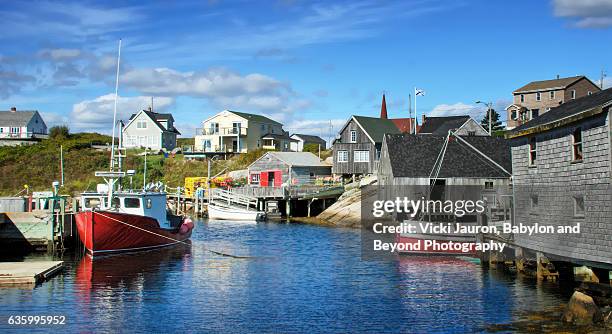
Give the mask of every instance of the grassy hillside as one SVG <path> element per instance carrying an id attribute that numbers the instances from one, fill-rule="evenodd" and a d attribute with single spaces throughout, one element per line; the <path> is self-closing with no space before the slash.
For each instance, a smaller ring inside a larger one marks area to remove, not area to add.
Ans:
<path id="1" fill-rule="evenodd" d="M 65 185 L 60 192 L 66 194 L 75 194 L 87 189 L 94 190 L 97 183 L 101 183 L 102 179 L 94 177 L 94 172 L 98 170 L 107 170 L 109 165 L 110 152 L 91 149 L 91 144 L 104 144 L 110 142 L 110 137 L 93 133 L 80 133 L 67 136 L 44 140 L 37 144 L 29 146 L 7 147 L 0 147 L 0 195 L 7 196 L 13 195 L 20 191 L 26 183 L 32 191 L 50 190 L 52 181 L 61 180 L 60 165 L 60 146 L 63 146 L 64 156 L 64 175 Z M 182 155 L 170 156 L 166 158 L 161 155 L 147 155 L 147 182 L 154 181 L 162 181 L 170 187 L 183 186 L 185 176 L 207 176 L 207 161 L 189 161 L 184 159 Z M 215 161 L 212 166 L 213 175 L 225 169 L 229 171 L 245 168 L 265 152 L 260 150 L 239 156 L 227 161 Z M 143 150 L 130 150 L 125 160 L 124 170 L 131 169 L 137 170 L 133 180 L 134 188 L 141 187 L 143 182 L 144 156 L 137 155 Z M 125 185 L 129 185 L 129 179 L 125 178 Z"/>

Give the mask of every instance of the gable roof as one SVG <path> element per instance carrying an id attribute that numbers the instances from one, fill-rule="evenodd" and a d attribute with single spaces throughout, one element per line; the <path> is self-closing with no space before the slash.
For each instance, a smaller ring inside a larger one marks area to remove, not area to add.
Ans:
<path id="1" fill-rule="evenodd" d="M 426 117 L 425 120 L 420 129 L 419 134 L 432 134 L 437 135 L 446 136 L 449 130 L 454 130 L 459 128 L 469 120 L 471 116 L 465 115 L 461 115 L 459 116 L 431 117 Z"/>
<path id="2" fill-rule="evenodd" d="M 165 121 L 170 119 L 174 120 L 172 115 L 167 113 L 156 113 L 146 109 L 136 113 L 132 114 L 129 119 L 128 124 L 124 127 L 127 127 L 140 112 L 145 113 L 157 127 L 161 130 L 165 132 L 170 132 L 175 133 L 179 135 L 181 134 L 173 125 L 171 129 L 164 128 L 159 122 L 161 120 Z"/>
<path id="3" fill-rule="evenodd" d="M 400 133 L 398 129 L 395 125 L 392 120 L 362 116 L 357 116 L 353 115 L 352 117 L 358 124 L 370 139 L 375 143 L 381 143 L 383 139 L 384 134 L 387 133 L 396 134 Z M 342 132 L 348 123 L 343 127 Z"/>
<path id="4" fill-rule="evenodd" d="M 318 136 L 302 134 L 295 133 L 290 136 L 292 137 L 297 137 L 301 139 L 305 142 L 324 143 L 326 143 L 326 141 Z"/>
<path id="5" fill-rule="evenodd" d="M 405 133 L 407 133 L 412 129 L 410 128 L 414 129 L 415 128 L 411 127 L 411 124 L 415 124 L 415 119 L 413 118 L 394 118 L 390 120 L 396 125 L 396 126 L 400 132 Z M 417 123 L 417 133 L 421 127 Z"/>
<path id="6" fill-rule="evenodd" d="M 559 89 L 563 89 L 582 79 L 586 79 L 590 81 L 586 76 L 581 75 L 579 76 L 567 77 L 563 78 L 548 80 L 537 81 L 533 81 L 519 88 L 513 92 L 515 94 L 520 93 L 537 91 L 542 90 Z"/>
<path id="7" fill-rule="evenodd" d="M 429 177 L 447 136 L 430 135 L 426 136 L 409 134 L 393 135 L 386 134 L 385 139 L 388 152 L 392 152 L 389 156 L 393 177 Z M 439 178 L 461 177 L 472 178 L 508 178 L 508 174 L 475 151 L 464 143 L 455 138 L 451 137 L 440 169 Z M 502 138 L 485 136 L 462 136 L 463 139 L 508 171 L 511 171 L 511 153 L 508 141 Z"/>
<path id="8" fill-rule="evenodd" d="M 507 134 L 508 138 L 512 138 L 527 135 L 532 133 L 545 131 L 549 129 L 571 123 L 581 119 L 587 117 L 603 112 L 612 105 L 612 88 L 607 89 L 564 103 L 513 129 Z"/>
<path id="9" fill-rule="evenodd" d="M 282 124 L 265 116 L 261 115 L 247 113 L 234 111 L 230 110 L 227 110 L 227 111 L 237 115 L 248 120 L 248 121 L 252 121 L 262 123 L 273 123 L 278 125 L 282 125 Z"/>
<path id="10" fill-rule="evenodd" d="M 34 115 L 39 112 L 33 110 L 20 110 L 16 111 L 0 111 L 0 126 L 4 127 L 8 127 L 12 126 L 21 127 L 27 126 L 27 125 Z"/>
<path id="11" fill-rule="evenodd" d="M 265 154 L 250 165 L 249 168 L 263 158 L 268 155 L 270 155 L 279 160 L 285 163 L 290 166 L 311 167 L 331 167 L 330 165 L 323 162 L 315 155 L 309 152 L 267 152 Z"/>
<path id="12" fill-rule="evenodd" d="M 261 139 L 284 139 L 290 141 L 298 141 L 295 139 L 291 138 L 288 134 L 284 133 L 282 134 L 278 134 L 266 133 L 265 135 L 261 136 Z"/>

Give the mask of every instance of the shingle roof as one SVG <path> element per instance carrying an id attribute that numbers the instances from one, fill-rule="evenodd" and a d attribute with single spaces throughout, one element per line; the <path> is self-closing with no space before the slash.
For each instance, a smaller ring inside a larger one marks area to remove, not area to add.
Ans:
<path id="1" fill-rule="evenodd" d="M 292 166 L 320 166 L 329 167 L 329 165 L 323 162 L 315 155 L 309 152 L 268 152 L 265 154 L 269 154 L 286 163 Z"/>
<path id="2" fill-rule="evenodd" d="M 326 141 L 318 136 L 302 134 L 295 133 L 290 136 L 296 136 L 302 139 L 303 141 L 313 143 L 326 143 Z"/>
<path id="3" fill-rule="evenodd" d="M 608 88 L 608 89 L 591 94 L 593 95 L 586 96 L 569 101 L 551 109 L 547 112 L 511 130 L 508 134 L 509 137 L 516 137 L 522 135 L 519 133 L 531 129 L 540 128 L 565 119 L 571 121 L 572 117 L 588 112 L 600 107 L 609 107 L 612 103 L 612 88 Z"/>
<path id="4" fill-rule="evenodd" d="M 247 113 L 228 110 L 228 111 L 246 119 L 250 121 L 253 121 L 263 123 L 274 123 L 279 125 L 283 125 L 282 124 L 267 117 L 262 115 L 253 114 Z"/>
<path id="5" fill-rule="evenodd" d="M 419 131 L 420 134 L 431 134 L 445 136 L 449 130 L 453 130 L 457 129 L 470 119 L 470 116 L 466 115 L 462 115 L 460 116 L 431 117 L 426 117 L 424 122 L 421 127 Z"/>
<path id="6" fill-rule="evenodd" d="M 19 110 L 14 112 L 10 111 L 0 111 L 0 126 L 4 127 L 17 126 L 22 127 L 27 125 L 27 124 L 37 112 L 32 110 Z"/>
<path id="7" fill-rule="evenodd" d="M 394 177 L 429 177 L 433 168 L 438 155 L 442 149 L 446 136 L 401 134 L 401 135 L 385 135 L 392 171 Z M 464 143 L 455 138 L 451 137 L 440 169 L 439 178 L 460 177 L 478 177 L 505 178 L 510 176 Z M 502 138 L 483 136 L 462 136 L 463 139 L 511 173 L 511 152 L 507 141 Z"/>
<path id="8" fill-rule="evenodd" d="M 166 129 L 158 122 L 161 120 L 166 120 L 170 119 L 174 120 L 172 115 L 167 113 L 157 113 L 144 109 L 146 110 L 142 110 L 158 127 L 161 130 L 175 133 L 179 135 L 181 134 L 174 126 L 170 129 Z M 130 121 L 139 113 L 135 113 L 130 116 L 129 121 Z"/>
<path id="9" fill-rule="evenodd" d="M 570 85 L 582 79 L 587 77 L 581 75 L 577 76 L 555 79 L 549 80 L 535 81 L 531 82 L 524 86 L 514 91 L 513 93 L 529 92 L 530 91 L 545 90 L 555 88 L 560 89 L 565 88 Z"/>
<path id="10" fill-rule="evenodd" d="M 396 126 L 400 132 L 405 133 L 409 132 L 411 129 L 411 123 L 414 124 L 415 120 L 414 118 L 392 118 L 394 119 L 390 119 Z M 417 123 L 417 133 L 421 127 Z"/>
<path id="11" fill-rule="evenodd" d="M 386 119 L 377 118 L 361 116 L 352 116 L 359 124 L 372 140 L 376 143 L 381 143 L 383 139 L 384 134 L 388 133 L 391 134 L 396 134 L 400 133 L 400 132 L 392 120 Z"/>

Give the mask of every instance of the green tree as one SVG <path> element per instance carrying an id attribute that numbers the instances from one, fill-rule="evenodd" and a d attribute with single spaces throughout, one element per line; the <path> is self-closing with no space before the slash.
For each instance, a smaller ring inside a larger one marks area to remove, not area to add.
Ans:
<path id="1" fill-rule="evenodd" d="M 54 126 L 49 129 L 49 138 L 52 139 L 65 139 L 69 138 L 70 135 L 68 126 L 64 125 L 60 125 L 62 126 Z"/>
<path id="2" fill-rule="evenodd" d="M 491 124 L 492 132 L 498 131 L 504 129 L 500 120 L 500 116 L 498 112 L 491 108 L 490 110 L 491 114 Z M 481 121 L 481 125 L 484 129 L 488 131 L 489 127 L 489 124 L 488 111 Z"/>
<path id="3" fill-rule="evenodd" d="M 319 144 L 309 143 L 304 145 L 303 150 L 304 152 L 308 152 L 312 153 L 316 155 L 319 153 Z M 321 151 L 325 151 L 325 147 L 321 147 Z"/>

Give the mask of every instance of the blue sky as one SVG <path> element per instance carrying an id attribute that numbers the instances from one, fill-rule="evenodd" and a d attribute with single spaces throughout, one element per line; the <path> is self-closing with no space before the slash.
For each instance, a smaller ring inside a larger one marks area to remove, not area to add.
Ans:
<path id="1" fill-rule="evenodd" d="M 512 91 L 530 81 L 583 74 L 598 82 L 602 68 L 612 75 L 612 0 L 492 1 L 460 1 L 426 0 L 390 1 L 360 0 L 342 2 L 322 1 L 219 1 L 154 2 L 145 5 L 141 2 L 18 2 L 0 1 L 0 19 L 3 24 L 0 54 L 0 106 L 40 110 L 49 124 L 68 124 L 73 131 L 109 132 L 111 125 L 117 45 L 119 38 L 123 40 L 119 94 L 119 115 L 123 118 L 149 105 L 153 95 L 155 111 L 172 112 L 184 136 L 191 136 L 202 120 L 224 109 L 265 114 L 282 122 L 289 131 L 328 136 L 330 120 L 335 130 L 352 114 L 375 116 L 379 113 L 381 94 L 386 91 L 390 117 L 408 117 L 408 95 L 416 87 L 426 90 L 426 96 L 417 98 L 418 114 L 436 115 L 469 114 L 479 119 L 484 111 L 474 100 L 493 101 L 500 112 L 509 103 Z M 612 83 L 608 76 L 603 83 L 609 87 Z"/>

